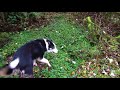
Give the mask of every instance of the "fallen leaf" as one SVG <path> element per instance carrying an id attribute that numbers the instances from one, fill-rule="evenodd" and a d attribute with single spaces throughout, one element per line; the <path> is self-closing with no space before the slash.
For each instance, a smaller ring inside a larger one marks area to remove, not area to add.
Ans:
<path id="1" fill-rule="evenodd" d="M 74 61 L 71 62 L 74 64 L 76 64 L 76 62 Z"/>
<path id="2" fill-rule="evenodd" d="M 116 75 L 115 76 L 113 69 L 110 74 L 111 77 L 115 77 Z"/>
<path id="3" fill-rule="evenodd" d="M 113 59 L 108 58 L 110 64 L 111 63 L 113 62 Z"/>
<path id="4" fill-rule="evenodd" d="M 74 75 L 76 73 L 74 71 L 70 74 Z"/>

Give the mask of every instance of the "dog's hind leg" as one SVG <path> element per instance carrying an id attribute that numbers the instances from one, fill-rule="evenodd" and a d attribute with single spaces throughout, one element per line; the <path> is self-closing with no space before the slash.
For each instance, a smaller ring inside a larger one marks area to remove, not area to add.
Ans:
<path id="1" fill-rule="evenodd" d="M 24 68 L 23 66 L 20 71 L 21 71 L 20 76 L 22 78 L 31 78 L 29 77 L 33 76 L 33 60 L 30 58 L 27 59 L 29 60 Z"/>
<path id="2" fill-rule="evenodd" d="M 23 69 L 20 73 L 20 78 L 33 78 L 33 68 L 31 67 L 26 67 L 24 71 Z"/>

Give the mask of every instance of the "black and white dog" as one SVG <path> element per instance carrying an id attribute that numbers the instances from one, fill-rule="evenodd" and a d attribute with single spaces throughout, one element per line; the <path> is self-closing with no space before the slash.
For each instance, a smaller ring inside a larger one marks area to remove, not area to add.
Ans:
<path id="1" fill-rule="evenodd" d="M 54 43 L 50 40 L 46 39 L 42 38 L 44 39 L 37 39 L 29 42 L 19 48 L 15 53 L 13 57 L 13 61 L 12 61 L 7 65 L 4 67 L 6 69 L 3 71 L 6 71 L 6 74 L 10 74 L 12 73 L 14 69 L 18 69 L 25 74 L 29 75 L 33 75 L 33 66 L 36 65 L 36 61 L 37 61 L 47 64 L 50 68 L 51 66 L 51 65 L 47 59 L 45 58 L 44 57 L 44 53 L 46 52 L 50 52 L 57 53 L 58 51 L 58 49 L 56 47 L 55 43 Z"/>

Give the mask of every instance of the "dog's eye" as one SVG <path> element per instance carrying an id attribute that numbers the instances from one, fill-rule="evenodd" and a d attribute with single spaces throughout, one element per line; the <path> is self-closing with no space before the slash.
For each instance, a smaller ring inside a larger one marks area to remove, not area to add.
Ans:
<path id="1" fill-rule="evenodd" d="M 52 48 L 49 49 L 52 50 Z"/>
<path id="2" fill-rule="evenodd" d="M 52 50 L 52 48 L 49 48 L 49 50 Z"/>

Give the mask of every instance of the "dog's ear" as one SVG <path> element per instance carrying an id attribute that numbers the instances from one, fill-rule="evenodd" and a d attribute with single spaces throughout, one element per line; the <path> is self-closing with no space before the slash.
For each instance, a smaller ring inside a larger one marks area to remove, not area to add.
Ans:
<path id="1" fill-rule="evenodd" d="M 53 41 L 49 39 L 45 40 L 47 41 L 48 45 L 53 45 Z"/>

